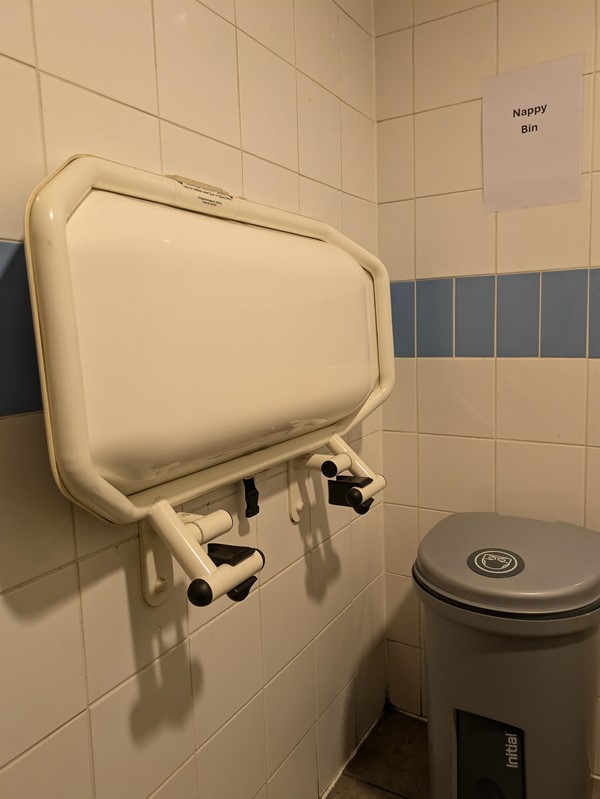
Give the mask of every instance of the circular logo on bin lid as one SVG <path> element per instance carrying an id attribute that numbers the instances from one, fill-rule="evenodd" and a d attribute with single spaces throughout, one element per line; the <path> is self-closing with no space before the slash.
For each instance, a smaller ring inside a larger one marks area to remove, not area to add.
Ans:
<path id="1" fill-rule="evenodd" d="M 467 561 L 469 568 L 478 574 L 484 576 L 496 578 L 511 577 L 523 571 L 525 564 L 522 558 L 517 554 L 513 552 L 501 549 L 484 549 L 472 552 Z"/>

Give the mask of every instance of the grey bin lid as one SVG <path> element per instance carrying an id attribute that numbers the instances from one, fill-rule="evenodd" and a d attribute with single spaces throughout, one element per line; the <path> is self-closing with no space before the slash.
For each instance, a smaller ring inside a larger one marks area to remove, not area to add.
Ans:
<path id="1" fill-rule="evenodd" d="M 490 513 L 467 513 L 452 515 L 438 523 L 424 538 L 420 545 L 413 572 L 416 582 L 425 590 L 450 603 L 470 606 L 474 610 L 503 614 L 535 615 L 584 613 L 600 603 L 600 532 L 561 522 L 554 523 Z"/>

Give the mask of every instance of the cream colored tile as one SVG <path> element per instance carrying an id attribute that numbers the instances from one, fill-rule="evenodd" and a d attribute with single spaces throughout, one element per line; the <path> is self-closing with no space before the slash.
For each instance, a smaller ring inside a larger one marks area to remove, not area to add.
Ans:
<path id="1" fill-rule="evenodd" d="M 266 781 L 266 746 L 263 696 L 261 692 L 225 725 L 203 746 L 196 753 L 198 777 L 203 796 L 210 797 L 225 796 L 229 799 L 252 799 Z"/>
<path id="2" fill-rule="evenodd" d="M 266 732 L 267 746 L 267 774 L 269 778 L 314 725 L 316 718 L 315 651 L 312 644 L 301 653 L 265 687 Z"/>
<path id="3" fill-rule="evenodd" d="M 248 154 L 244 153 L 243 157 L 244 197 L 250 200 L 277 208 L 298 213 L 299 208 L 299 195 L 298 174 Z"/>
<path id="4" fill-rule="evenodd" d="M 480 100 L 415 115 L 415 146 L 416 196 L 423 196 L 482 188 L 481 101 Z"/>
<path id="5" fill-rule="evenodd" d="M 149 663 L 187 636 L 186 603 L 187 580 L 180 568 L 174 568 L 175 582 L 166 601 L 158 607 L 151 607 L 143 599 L 141 588 L 139 541 L 135 539 L 79 563 L 79 569 L 89 700 L 93 701 Z"/>
<path id="6" fill-rule="evenodd" d="M 590 265 L 594 267 L 600 266 L 600 226 L 593 223 L 591 233 L 591 261 Z M 600 173 L 594 173 L 592 176 L 592 220 L 600 219 Z"/>
<path id="7" fill-rule="evenodd" d="M 382 642 L 358 673 L 355 680 L 355 694 L 357 739 L 359 743 L 384 709 L 386 698 L 386 671 L 385 642 Z"/>
<path id="8" fill-rule="evenodd" d="M 341 151 L 340 132 L 341 128 L 339 99 L 310 79 L 298 73 L 298 129 L 299 167 L 302 174 L 337 188 L 341 188 Z"/>
<path id="9" fill-rule="evenodd" d="M 373 40 L 371 36 L 344 13 L 338 12 L 338 19 L 339 63 L 340 67 L 340 98 L 373 120 L 375 107 L 374 84 L 374 55 Z"/>
<path id="10" fill-rule="evenodd" d="M 600 121 L 600 113 L 598 110 L 598 98 L 600 98 L 600 82 L 596 78 L 596 99 L 594 99 L 594 75 L 586 75 L 583 79 L 583 135 L 582 158 L 582 172 L 588 172 L 595 168 L 596 170 L 600 169 L 600 144 L 596 145 L 597 151 L 594 147 L 594 128 L 598 139 L 600 135 L 598 124 L 594 119 L 594 108 L 596 112 L 596 118 Z M 596 166 L 592 165 L 596 162 Z"/>
<path id="11" fill-rule="evenodd" d="M 342 216 L 342 195 L 340 191 L 300 176 L 299 181 L 299 193 L 300 213 L 326 223 L 336 230 L 341 231 L 343 223 Z"/>
<path id="12" fill-rule="evenodd" d="M 3 521 L 0 531 L 0 590 L 4 591 L 52 570 L 73 560 L 75 556 L 70 506 L 56 488 L 50 471 L 42 414 L 31 414 L 0 419 L 0 482 L 3 486 L 0 501 L 0 514 Z"/>
<path id="13" fill-rule="evenodd" d="M 269 681 L 313 639 L 314 633 L 312 599 L 311 601 L 312 580 L 309 556 L 299 561 L 264 585 L 260 592 L 264 669 L 264 680 Z"/>
<path id="14" fill-rule="evenodd" d="M 596 65 L 595 67 L 596 71 L 600 71 L 600 25 L 596 25 Z M 596 20 L 598 20 L 598 7 L 600 4 L 600 0 L 596 0 Z M 595 771 L 600 774 L 600 760 L 598 760 L 598 766 Z M 600 741 L 600 736 L 598 740 Z"/>
<path id="15" fill-rule="evenodd" d="M 446 510 L 458 512 L 477 511 L 492 511 L 494 503 L 494 442 L 489 440 L 422 435 L 419 438 L 419 505 L 426 508 Z"/>
<path id="16" fill-rule="evenodd" d="M 592 529 L 600 531 L 600 448 L 590 446 L 587 450 L 587 476 L 586 499 L 585 525 Z"/>
<path id="17" fill-rule="evenodd" d="M 382 406 L 380 406 L 349 431 L 348 435 L 348 439 L 351 444 L 359 440 L 367 437 L 375 433 L 380 434 L 383 428 L 383 415 Z"/>
<path id="18" fill-rule="evenodd" d="M 387 268 L 390 280 L 398 280 L 415 279 L 415 221 L 414 200 L 378 205 L 378 256 Z"/>
<path id="19" fill-rule="evenodd" d="M 33 5 L 38 67 L 44 71 L 95 91 L 108 97 L 155 114 L 158 112 L 152 7 L 150 2 L 79 2 L 75 0 L 34 0 Z"/>
<path id="20" fill-rule="evenodd" d="M 93 799 L 93 791 L 91 769 L 91 752 L 88 717 L 85 712 L 70 722 L 12 763 L 0 772 L 0 795 L 5 799 L 34 799 L 39 796 L 48 799 Z"/>
<path id="21" fill-rule="evenodd" d="M 423 198 L 416 201 L 416 273 L 419 278 L 441 277 L 459 275 L 475 275 L 494 272 L 496 252 L 496 227 L 494 214 L 484 213 L 482 191 L 477 190 Z"/>
<path id="22" fill-rule="evenodd" d="M 44 175 L 42 136 L 40 124 L 39 99 L 34 69 L 0 56 L 0 140 L 2 144 L 2 159 L 0 163 L 0 237 L 21 241 L 24 235 L 23 221 L 26 202 L 29 195 Z"/>
<path id="23" fill-rule="evenodd" d="M 240 150 L 165 122 L 161 122 L 161 141 L 164 173 L 178 175 L 220 187 L 235 195 L 242 195 L 242 163 Z"/>
<path id="24" fill-rule="evenodd" d="M 151 116 L 62 81 L 42 74 L 40 77 L 44 120 L 44 131 L 48 168 L 53 170 L 75 153 L 89 153 L 125 164 L 160 173 L 161 165 L 158 120 Z"/>
<path id="25" fill-rule="evenodd" d="M 236 0 L 236 25 L 265 46 L 289 62 L 294 63 L 295 57 L 294 26 L 294 15 L 293 0 L 279 0 L 275 3 L 270 0 Z"/>
<path id="26" fill-rule="evenodd" d="M 504 514 L 517 515 L 551 521 L 561 521 L 577 524 L 583 524 L 584 496 L 584 470 L 585 452 L 584 447 L 562 446 L 532 443 L 517 443 L 497 441 L 497 511 Z"/>
<path id="27" fill-rule="evenodd" d="M 0 601 L 0 649 L 2 653 L 2 678 L 0 682 L 0 765 L 7 763 L 82 711 L 86 705 L 83 652 L 75 568 L 71 566 L 4 595 Z"/>
<path id="28" fill-rule="evenodd" d="M 292 752 L 268 782 L 268 793 L 269 799 L 318 799 L 316 727 L 313 727 Z"/>
<path id="29" fill-rule="evenodd" d="M 416 431 L 417 416 L 416 411 L 416 358 L 396 358 L 394 362 L 395 370 L 395 384 L 390 396 L 383 406 L 383 416 L 384 430 L 402 432 L 411 432 Z"/>
<path id="30" fill-rule="evenodd" d="M 33 39 L 33 28 L 29 0 L 0 0 L 0 53 L 32 65 L 36 64 Z"/>
<path id="31" fill-rule="evenodd" d="M 238 33 L 239 83 L 243 149 L 268 160 L 294 170 L 298 169 L 298 147 L 296 93 L 296 74 L 294 68 L 242 33 Z"/>
<path id="32" fill-rule="evenodd" d="M 419 614 L 419 604 L 411 578 L 388 573 L 386 577 L 386 618 L 387 638 L 397 642 L 417 647 L 419 646 L 420 627 Z"/>
<path id="33" fill-rule="evenodd" d="M 452 14 L 455 14 L 481 4 L 481 0 L 416 0 L 415 5 L 415 25 Z"/>
<path id="34" fill-rule="evenodd" d="M 492 3 L 455 15 L 414 28 L 415 67 L 415 110 L 420 111 L 482 97 L 482 78 L 496 73 L 496 4 Z"/>
<path id="35" fill-rule="evenodd" d="M 581 52 L 585 53 L 586 59 L 585 72 L 593 71 L 594 49 L 594 0 L 554 0 L 550 2 L 539 2 L 539 0 L 499 0 L 499 71 L 504 72 Z"/>
<path id="36" fill-rule="evenodd" d="M 498 390 L 497 407 L 497 434 L 499 438 L 562 443 L 585 443 L 587 365 L 585 359 L 499 359 L 497 369 Z"/>
<path id="37" fill-rule="evenodd" d="M 417 436 L 413 434 L 389 432 L 384 432 L 384 464 L 387 483 L 385 490 L 385 502 L 404 505 L 417 505 Z"/>
<path id="38" fill-rule="evenodd" d="M 374 0 L 374 9 L 375 31 L 377 36 L 410 27 L 413 19 L 413 5 L 412 0 Z"/>
<path id="39" fill-rule="evenodd" d="M 433 510 L 423 509 L 419 509 L 418 513 L 419 517 L 419 540 L 422 540 L 427 533 L 438 523 L 451 514 Z"/>
<path id="40" fill-rule="evenodd" d="M 584 175 L 582 179 L 583 191 L 583 200 L 578 202 L 506 211 L 498 215 L 498 272 L 512 272 L 569 268 L 589 265 L 590 210 L 590 175 Z"/>
<path id="41" fill-rule="evenodd" d="M 314 609 L 315 633 L 321 632 L 330 621 L 351 603 L 354 595 L 353 588 L 351 535 L 350 527 L 346 527 L 327 540 L 312 552 L 313 605 Z"/>
<path id="42" fill-rule="evenodd" d="M 258 546 L 265 553 L 266 563 L 260 574 L 261 585 L 266 583 L 269 579 L 300 558 L 311 548 L 311 526 L 312 506 L 309 513 L 305 513 L 300 524 L 295 524 L 290 520 L 288 505 L 288 486 L 287 473 L 266 479 L 259 478 L 257 484 L 260 494 L 260 513 L 257 519 L 258 537 Z M 322 484 L 321 475 L 316 475 L 317 480 Z M 308 505 L 308 496 L 305 501 Z"/>
<path id="43" fill-rule="evenodd" d="M 93 705 L 91 709 L 91 721 L 96 793 L 96 799 L 144 799 L 194 753 L 194 737 L 189 652 L 187 644 L 183 643 L 171 650 L 134 677 Z"/>
<path id="44" fill-rule="evenodd" d="M 235 11 L 234 0 L 200 0 L 204 6 L 206 6 L 230 22 L 235 24 Z"/>
<path id="45" fill-rule="evenodd" d="M 318 760 L 318 773 L 319 795 L 323 794 L 332 781 L 347 762 L 356 745 L 355 708 L 355 695 L 354 684 L 352 681 L 339 695 L 317 722 Z"/>
<path id="46" fill-rule="evenodd" d="M 361 26 L 364 30 L 373 35 L 373 5 L 372 0 L 337 0 L 339 6 Z"/>
<path id="47" fill-rule="evenodd" d="M 385 567 L 388 572 L 410 577 L 413 564 L 416 558 L 419 539 L 417 508 L 386 504 L 384 518 L 385 542 Z"/>
<path id="48" fill-rule="evenodd" d="M 377 473 L 381 473 L 384 467 L 383 462 L 383 433 L 380 431 L 363 436 L 360 440 L 353 441 L 353 448 L 358 455 Z M 376 503 L 381 500 L 381 496 L 379 493 L 375 498 Z"/>
<path id="49" fill-rule="evenodd" d="M 353 604 L 356 664 L 356 669 L 360 670 L 372 654 L 386 637 L 385 582 L 386 575 L 381 574 L 356 598 Z"/>
<path id="50" fill-rule="evenodd" d="M 375 182 L 376 168 L 375 137 L 376 131 L 374 122 L 346 104 L 341 105 L 342 182 L 343 191 L 371 201 L 375 201 Z"/>
<path id="51" fill-rule="evenodd" d="M 340 79 L 339 51 L 338 44 L 338 10 L 332 0 L 317 2 L 313 0 L 297 0 L 294 4 L 295 16 L 296 58 L 297 67 L 331 92 L 339 95 Z"/>
<path id="52" fill-rule="evenodd" d="M 411 116 L 378 123 L 377 128 L 377 159 L 378 165 L 377 178 L 378 202 L 388 202 L 413 198 L 414 190 L 413 159 L 414 150 L 413 131 L 413 120 Z"/>
<path id="53" fill-rule="evenodd" d="M 248 701 L 263 687 L 263 672 L 259 598 L 255 594 L 203 627 L 190 638 L 196 734 L 197 745 L 203 743 L 221 727 L 242 705 Z M 244 668 L 240 669 L 239 660 L 231 656 L 232 641 L 237 651 L 244 653 Z"/>
<path id="54" fill-rule="evenodd" d="M 342 198 L 343 222 L 343 233 L 370 252 L 376 255 L 377 243 L 377 207 L 374 203 L 343 193 Z"/>
<path id="55" fill-rule="evenodd" d="M 198 780 L 195 759 L 191 758 L 160 786 L 148 799 L 199 799 Z"/>
<path id="56" fill-rule="evenodd" d="M 352 561 L 354 580 L 354 596 L 359 593 L 384 570 L 383 503 L 379 503 L 363 516 L 354 515 L 351 524 L 352 552 Z"/>
<path id="57" fill-rule="evenodd" d="M 312 529 L 314 538 L 314 546 L 319 545 L 328 538 L 350 524 L 353 512 L 349 507 L 332 505 L 328 504 L 328 487 L 320 472 L 310 472 L 308 479 L 308 491 L 310 499 L 310 509 Z"/>
<path id="58" fill-rule="evenodd" d="M 494 436 L 494 408 L 495 364 L 494 359 L 464 358 L 422 358 L 417 361 L 419 412 L 419 432 L 466 436 L 489 437 Z"/>
<path id="59" fill-rule="evenodd" d="M 79 507 L 73 506 L 77 551 L 77 556 L 81 558 L 124 541 L 138 534 L 138 525 L 134 523 L 125 525 L 114 525 L 96 518 Z"/>
<path id="60" fill-rule="evenodd" d="M 417 715 L 421 714 L 421 652 L 417 647 L 408 646 L 392 641 L 387 641 L 387 658 L 388 692 L 389 700 L 394 707 Z"/>
<path id="61" fill-rule="evenodd" d="M 376 83 L 376 115 L 379 120 L 411 114 L 413 110 L 413 35 L 412 30 L 404 30 L 376 39 L 375 46 L 376 67 L 375 71 Z"/>
<path id="62" fill-rule="evenodd" d="M 352 678 L 355 672 L 354 631 L 353 609 L 349 606 L 330 623 L 316 639 L 315 643 L 316 665 L 317 717 L 320 716 Z"/>
<path id="63" fill-rule="evenodd" d="M 234 146 L 240 146 L 240 133 L 235 28 L 194 0 L 158 0 L 155 4 L 156 52 L 159 100 L 161 117 Z"/>
<path id="64" fill-rule="evenodd" d="M 593 359 L 589 359 L 588 394 L 588 409 L 587 444 L 590 446 L 600 446 L 600 361 Z"/>

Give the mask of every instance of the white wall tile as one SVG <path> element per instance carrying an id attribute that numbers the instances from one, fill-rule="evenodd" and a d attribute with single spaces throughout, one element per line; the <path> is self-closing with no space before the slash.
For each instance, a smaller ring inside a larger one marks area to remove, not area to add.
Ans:
<path id="1" fill-rule="evenodd" d="M 298 168 L 297 113 L 296 102 L 296 75 L 294 68 L 244 34 L 238 31 L 238 44 L 240 99 L 243 149 L 268 160 L 294 170 Z"/>
<path id="2" fill-rule="evenodd" d="M 213 140 L 206 137 L 165 122 L 160 122 L 161 142 L 164 173 L 178 175 L 220 187 L 234 195 L 242 195 L 242 163 L 240 150 Z"/>
<path id="3" fill-rule="evenodd" d="M 100 550 L 105 549 L 137 535 L 139 526 L 135 523 L 124 525 L 114 525 L 100 520 L 78 506 L 73 506 L 73 516 L 76 538 L 77 556 L 81 558 Z"/>
<path id="4" fill-rule="evenodd" d="M 381 405 L 376 410 L 369 414 L 349 431 L 348 438 L 350 443 L 356 442 L 360 439 L 366 439 L 374 433 L 380 434 L 383 428 L 383 411 Z"/>
<path id="5" fill-rule="evenodd" d="M 499 0 L 499 71 L 503 72 L 582 52 L 586 53 L 585 72 L 593 71 L 594 51 L 594 0 L 553 0 L 553 2 L 538 2 L 538 0 Z"/>
<path id="6" fill-rule="evenodd" d="M 269 681 L 308 644 L 314 636 L 312 597 L 312 581 L 310 557 L 302 559 L 264 585 L 260 592 L 264 666 L 264 680 Z"/>
<path id="7" fill-rule="evenodd" d="M 200 0 L 200 2 L 230 22 L 235 24 L 235 9 L 234 0 Z"/>
<path id="8" fill-rule="evenodd" d="M 270 0 L 236 0 L 236 25 L 268 48 L 288 61 L 294 64 L 295 56 L 294 25 L 294 11 L 293 0 L 279 0 L 275 3 Z"/>
<path id="9" fill-rule="evenodd" d="M 164 603 L 153 608 L 144 601 L 141 588 L 140 557 L 138 538 L 80 562 L 79 567 L 84 635 L 89 699 L 93 701 L 130 676 L 187 636 L 186 595 L 187 580 L 176 563 L 174 570 L 174 585 Z"/>
<path id="10" fill-rule="evenodd" d="M 302 174 L 337 188 L 341 188 L 340 100 L 310 79 L 298 73 L 298 131 L 299 169 Z"/>
<path id="11" fill-rule="evenodd" d="M 418 521 L 418 513 L 416 508 L 387 504 L 386 502 L 384 516 L 385 546 L 385 565 L 386 571 L 410 577 L 413 564 L 416 558 L 419 540 Z"/>
<path id="12" fill-rule="evenodd" d="M 274 774 L 268 784 L 268 793 L 269 799 L 318 799 L 316 727 L 313 727 Z"/>
<path id="13" fill-rule="evenodd" d="M 370 252 L 376 255 L 377 243 L 377 207 L 374 203 L 343 193 L 342 198 L 343 224 L 343 233 Z"/>
<path id="14" fill-rule="evenodd" d="M 416 195 L 421 196 L 475 189 L 482 187 L 481 100 L 480 100 L 415 115 L 415 153 Z M 444 131 L 444 135 L 440 137 L 440 131 Z"/>
<path id="15" fill-rule="evenodd" d="M 383 503 L 378 503 L 367 514 L 360 516 L 354 515 L 351 524 L 352 554 L 352 562 L 354 582 L 354 596 L 358 594 L 374 579 L 383 571 L 384 567 Z"/>
<path id="16" fill-rule="evenodd" d="M 195 758 L 191 758 L 160 786 L 148 799 L 199 799 L 198 779 Z"/>
<path id="17" fill-rule="evenodd" d="M 355 695 L 357 740 L 359 743 L 377 719 L 382 711 L 386 700 L 386 669 L 385 642 L 382 642 L 355 677 Z"/>
<path id="18" fill-rule="evenodd" d="M 582 156 L 582 171 L 587 172 L 591 171 L 594 157 L 593 147 L 594 141 L 593 142 L 594 124 L 598 132 L 598 125 L 594 121 L 594 107 L 597 114 L 597 102 L 594 101 L 594 75 L 590 74 L 583 77 L 583 133 Z M 595 93 L 599 96 L 600 91 L 598 88 Z M 600 168 L 600 165 L 595 168 Z"/>
<path id="19" fill-rule="evenodd" d="M 421 507 L 459 512 L 476 511 L 492 511 L 494 502 L 494 444 L 493 440 L 421 435 L 419 439 L 419 503 Z"/>
<path id="20" fill-rule="evenodd" d="M 395 372 L 395 383 L 391 394 L 383 406 L 383 417 L 384 431 L 412 432 L 416 430 L 417 417 L 416 412 L 416 376 L 417 364 L 415 358 L 395 358 L 394 362 Z"/>
<path id="21" fill-rule="evenodd" d="M 341 231 L 343 223 L 342 218 L 342 196 L 340 191 L 300 176 L 299 181 L 299 205 L 301 214 L 317 219 L 328 224 L 336 230 Z"/>
<path id="22" fill-rule="evenodd" d="M 0 53 L 33 65 L 35 61 L 32 20 L 29 0 L 0 0 Z"/>
<path id="23" fill-rule="evenodd" d="M 331 622 L 315 640 L 316 668 L 317 708 L 317 716 L 321 715 L 330 704 L 352 678 L 356 670 L 354 646 L 354 618 L 352 606 L 349 606 Z"/>
<path id="24" fill-rule="evenodd" d="M 496 4 L 493 3 L 414 28 L 415 111 L 420 111 L 482 97 L 482 78 L 496 73 Z"/>
<path id="25" fill-rule="evenodd" d="M 91 707 L 91 721 L 96 793 L 96 799 L 143 799 L 169 777 L 194 752 L 194 737 L 189 652 L 187 644 L 183 643 L 170 651 L 116 690 L 108 694 Z"/>
<path id="26" fill-rule="evenodd" d="M 579 525 L 583 523 L 584 501 L 584 473 L 585 451 L 583 447 L 566 446 L 532 443 L 497 442 L 497 511 L 504 514 L 517 515 L 551 521 L 564 521 Z"/>
<path id="27" fill-rule="evenodd" d="M 390 280 L 399 280 L 414 279 L 415 275 L 415 209 L 413 200 L 378 205 L 378 256 L 388 271 Z"/>
<path id="28" fill-rule="evenodd" d="M 353 511 L 349 507 L 332 505 L 328 504 L 328 488 L 326 483 L 319 472 L 310 472 L 308 479 L 308 487 L 310 499 L 310 505 L 311 523 L 315 547 L 334 534 L 340 531 L 350 523 Z"/>
<path id="29" fill-rule="evenodd" d="M 352 681 L 339 695 L 317 722 L 318 760 L 318 773 L 319 795 L 322 795 L 331 782 L 348 760 L 356 744 L 354 683 Z"/>
<path id="30" fill-rule="evenodd" d="M 266 734 L 267 742 L 267 775 L 270 777 L 313 726 L 316 719 L 315 654 L 312 643 L 301 653 L 265 687 Z"/>
<path id="31" fill-rule="evenodd" d="M 497 420 L 497 434 L 499 438 L 561 443 L 585 443 L 587 365 L 585 359 L 498 359 L 497 369 L 498 391 Z"/>
<path id="32" fill-rule="evenodd" d="M 134 2 L 79 2 L 75 0 L 34 0 L 33 6 L 38 66 L 44 71 L 151 113 L 157 113 L 157 98 L 152 5 L 149 0 Z"/>
<path id="33" fill-rule="evenodd" d="M 356 663 L 356 667 L 359 671 L 371 655 L 385 638 L 385 579 L 386 575 L 381 574 L 356 598 L 353 604 Z"/>
<path id="34" fill-rule="evenodd" d="M 297 68 L 337 95 L 340 87 L 339 74 L 338 19 L 338 10 L 332 0 L 317 2 L 313 0 L 297 0 L 294 4 L 295 16 L 296 58 Z"/>
<path id="35" fill-rule="evenodd" d="M 589 362 L 588 395 L 588 411 L 587 444 L 591 446 L 600 446 L 600 361 L 590 358 Z"/>
<path id="36" fill-rule="evenodd" d="M 0 772 L 0 795 L 5 799 L 34 799 L 39 796 L 48 799 L 93 799 L 91 752 L 88 714 L 83 713 L 23 755 Z"/>
<path id="37" fill-rule="evenodd" d="M 365 115 L 373 119 L 374 115 L 374 52 L 372 37 L 351 19 L 344 14 L 340 12 L 338 18 L 339 61 L 340 69 L 340 97 L 347 103 Z"/>
<path id="38" fill-rule="evenodd" d="M 416 201 L 416 273 L 419 278 L 439 277 L 459 275 L 477 275 L 495 272 L 496 244 L 496 231 L 495 214 L 484 213 L 482 190 L 476 190 L 423 198 Z"/>
<path id="39" fill-rule="evenodd" d="M 438 523 L 451 514 L 448 513 L 426 509 L 419 509 L 418 513 L 419 519 L 419 540 L 421 541 L 428 532 Z"/>
<path id="40" fill-rule="evenodd" d="M 592 169 L 596 171 L 600 170 L 600 74 L 595 74 L 595 95 L 593 103 L 595 114 L 593 125 L 593 139 L 592 162 Z M 600 30 L 600 26 L 598 26 L 599 32 Z"/>
<path id="41" fill-rule="evenodd" d="M 383 469 L 383 435 L 381 431 L 379 431 L 363 436 L 361 439 L 353 441 L 353 447 L 355 451 L 376 473 L 380 473 Z M 375 502 L 380 502 L 382 498 L 379 493 L 375 498 Z"/>
<path id="42" fill-rule="evenodd" d="M 341 129 L 342 185 L 344 191 L 371 201 L 375 201 L 375 185 L 376 165 L 375 142 L 375 127 L 374 122 L 345 104 L 341 105 Z"/>
<path id="43" fill-rule="evenodd" d="M 373 35 L 373 4 L 372 0 L 337 0 L 338 5 L 362 27 L 362 28 Z"/>
<path id="44" fill-rule="evenodd" d="M 376 63 L 375 71 L 376 85 L 376 115 L 378 120 L 401 116 L 413 113 L 413 30 L 404 30 L 377 39 L 375 43 L 375 51 Z"/>
<path id="45" fill-rule="evenodd" d="M 82 711 L 86 704 L 82 640 L 75 568 L 71 566 L 4 595 L 0 602 L 0 633 L 2 657 L 2 679 L 0 683 L 0 766 L 5 764 Z"/>
<path id="46" fill-rule="evenodd" d="M 420 642 L 419 602 L 411 578 L 388 573 L 386 577 L 386 620 L 387 638 L 400 643 L 418 647 Z"/>
<path id="47" fill-rule="evenodd" d="M 389 700 L 394 707 L 417 715 L 421 714 L 421 651 L 417 648 L 388 640 L 387 645 L 388 694 Z"/>
<path id="48" fill-rule="evenodd" d="M 413 162 L 414 152 L 413 129 L 413 121 L 411 117 L 402 118 L 378 123 L 377 128 L 377 150 L 378 154 L 377 179 L 378 202 L 387 202 L 412 198 L 414 193 L 414 171 Z"/>
<path id="49" fill-rule="evenodd" d="M 586 498 L 585 525 L 595 530 L 600 531 L 600 448 L 596 447 L 589 447 L 587 450 L 587 483 Z"/>
<path id="50" fill-rule="evenodd" d="M 494 413 L 495 363 L 493 358 L 420 358 L 417 363 L 419 408 L 419 432 L 464 436 L 490 437 L 494 436 Z"/>
<path id="51" fill-rule="evenodd" d="M 409 27 L 412 25 L 413 15 L 413 5 L 412 0 L 374 0 L 374 10 L 375 32 L 378 36 Z"/>
<path id="52" fill-rule="evenodd" d="M 460 12 L 481 4 L 481 0 L 417 0 L 415 3 L 415 26 L 424 22 Z"/>
<path id="53" fill-rule="evenodd" d="M 582 179 L 583 199 L 577 202 L 505 211 L 498 215 L 498 272 L 512 272 L 571 268 L 589 265 L 590 207 L 590 175 L 584 175 Z"/>
<path id="54" fill-rule="evenodd" d="M 240 146 L 240 136 L 235 28 L 194 0 L 158 0 L 155 5 L 156 47 L 159 105 L 161 117 L 235 146 Z"/>
<path id="55" fill-rule="evenodd" d="M 56 488 L 50 471 L 42 414 L 31 414 L 0 419 L 0 481 L 3 487 L 0 503 L 2 522 L 0 526 L 0 590 L 7 590 L 73 560 L 75 555 L 71 517 L 71 507 Z"/>
<path id="56" fill-rule="evenodd" d="M 2 159 L 0 163 L 0 184 L 2 188 L 0 195 L 0 236 L 9 239 L 22 239 L 25 206 L 29 195 L 44 175 L 44 168 L 38 94 L 35 71 L 0 55 L 0 140 L 2 144 Z"/>
<path id="57" fill-rule="evenodd" d="M 225 796 L 229 799 L 252 799 L 266 781 L 266 746 L 263 696 L 262 691 L 227 723 L 203 746 L 196 753 L 198 777 L 202 795 L 208 797 Z"/>
<path id="58" fill-rule="evenodd" d="M 252 201 L 297 213 L 299 209 L 299 195 L 298 174 L 248 154 L 244 152 L 243 159 L 244 197 Z"/>
<path id="59" fill-rule="evenodd" d="M 600 231 L 598 225 L 592 225 L 591 236 L 591 252 L 590 265 L 595 267 L 600 266 Z M 597 219 L 600 215 L 600 174 L 595 172 L 592 176 L 592 219 Z"/>
<path id="60" fill-rule="evenodd" d="M 259 599 L 257 593 L 203 627 L 190 638 L 196 741 L 198 746 L 212 735 L 248 701 L 260 690 L 263 684 L 263 671 Z M 239 660 L 231 656 L 233 641 L 237 652 L 243 652 L 244 668 L 240 669 Z"/>
<path id="61" fill-rule="evenodd" d="M 331 620 L 350 604 L 354 596 L 353 587 L 351 539 L 350 526 L 345 528 L 327 539 L 311 553 L 312 568 L 315 633 L 321 632 Z"/>
<path id="62" fill-rule="evenodd" d="M 384 454 L 385 474 L 387 482 L 385 490 L 385 501 L 405 505 L 417 505 L 417 438 L 415 434 L 388 432 L 384 432 Z"/>
<path id="63" fill-rule="evenodd" d="M 158 120 L 147 114 L 49 76 L 41 75 L 41 86 L 46 154 L 49 169 L 54 169 L 74 154 L 88 153 L 154 172 L 161 172 L 161 165 Z"/>

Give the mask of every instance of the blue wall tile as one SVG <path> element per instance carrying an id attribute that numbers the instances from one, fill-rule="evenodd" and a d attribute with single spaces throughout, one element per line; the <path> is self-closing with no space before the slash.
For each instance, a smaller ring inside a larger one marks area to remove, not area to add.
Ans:
<path id="1" fill-rule="evenodd" d="M 421 357 L 452 357 L 453 353 L 453 279 L 435 279 L 417 281 L 417 355 Z"/>
<path id="2" fill-rule="evenodd" d="M 42 406 L 29 293 L 23 244 L 0 241 L 0 416 L 40 410 Z"/>
<path id="3" fill-rule="evenodd" d="M 590 269 L 590 291 L 589 314 L 589 358 L 600 358 L 600 268 Z"/>
<path id="4" fill-rule="evenodd" d="M 391 295 L 394 349 L 394 357 L 415 357 L 415 338 L 414 325 L 415 321 L 414 298 L 414 281 L 396 282 L 391 284 Z"/>
<path id="5" fill-rule="evenodd" d="M 568 271 L 546 272 L 542 274 L 542 298 L 541 357 L 586 357 L 586 334 L 587 312 L 588 269 Z"/>
<path id="6" fill-rule="evenodd" d="M 495 280 L 493 276 L 482 276 L 456 279 L 455 338 L 455 353 L 457 357 L 493 357 L 494 353 Z"/>
<path id="7" fill-rule="evenodd" d="M 540 279 L 539 273 L 526 273 L 522 274 L 497 276 L 497 357 L 538 357 L 539 322 L 539 301 Z"/>

